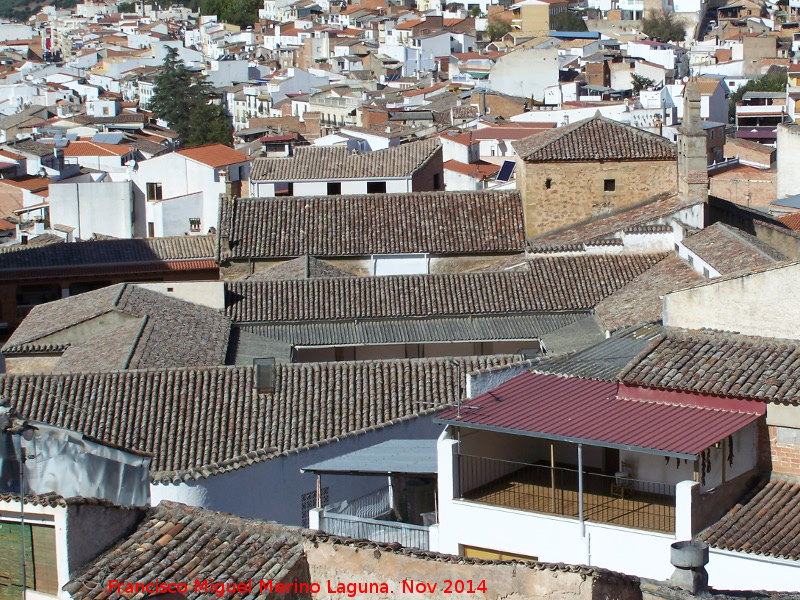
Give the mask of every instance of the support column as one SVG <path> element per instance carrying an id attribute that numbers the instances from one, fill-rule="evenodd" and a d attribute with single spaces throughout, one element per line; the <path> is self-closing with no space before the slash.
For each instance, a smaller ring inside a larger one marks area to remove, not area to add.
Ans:
<path id="1" fill-rule="evenodd" d="M 583 467 L 582 444 L 578 444 L 577 447 L 578 469 L 578 495 L 579 519 L 581 530 L 581 535 L 585 536 L 584 510 L 583 491 Z"/>

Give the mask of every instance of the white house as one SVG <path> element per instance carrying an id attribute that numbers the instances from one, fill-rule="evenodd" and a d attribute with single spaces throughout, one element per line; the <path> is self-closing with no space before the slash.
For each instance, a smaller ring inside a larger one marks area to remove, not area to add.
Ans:
<path id="1" fill-rule="evenodd" d="M 204 234 L 217 226 L 219 199 L 220 194 L 242 195 L 243 183 L 248 181 L 250 174 L 250 163 L 247 155 L 221 144 L 213 144 L 162 155 L 137 163 L 131 167 L 131 178 L 134 183 L 134 194 L 136 209 L 136 237 L 161 237 L 187 234 Z"/>
<path id="2" fill-rule="evenodd" d="M 369 152 L 350 151 L 344 146 L 308 146 L 295 148 L 295 156 L 283 158 L 259 158 L 254 161 L 250 181 L 250 192 L 253 197 L 294 196 L 309 196 L 376 193 L 395 193 L 423 191 L 435 191 L 444 189 L 441 145 L 437 139 L 427 139 Z"/>

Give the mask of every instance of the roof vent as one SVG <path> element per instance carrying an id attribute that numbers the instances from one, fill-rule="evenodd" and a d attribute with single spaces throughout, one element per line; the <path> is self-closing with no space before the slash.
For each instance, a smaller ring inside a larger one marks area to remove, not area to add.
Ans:
<path id="1" fill-rule="evenodd" d="M 271 393 L 275 391 L 276 368 L 276 363 L 275 358 L 258 358 L 253 360 L 255 372 L 255 390 L 259 393 Z"/>

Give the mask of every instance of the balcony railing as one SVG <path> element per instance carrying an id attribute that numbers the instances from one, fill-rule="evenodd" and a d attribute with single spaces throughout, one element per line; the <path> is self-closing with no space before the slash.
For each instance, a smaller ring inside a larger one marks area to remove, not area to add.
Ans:
<path id="1" fill-rule="evenodd" d="M 386 543 L 398 543 L 409 548 L 429 549 L 429 527 L 396 522 L 362 518 L 355 516 L 332 513 L 325 511 L 320 519 L 320 529 L 331 534 Z"/>
<path id="2" fill-rule="evenodd" d="M 575 519 L 579 518 L 579 474 L 576 469 L 547 466 L 458 454 L 458 468 L 459 496 L 464 499 L 485 504 L 554 515 Z M 675 531 L 675 485 L 638 480 L 628 477 L 620 480 L 614 476 L 583 472 L 583 516 L 586 521 L 611 524 L 626 527 L 669 533 Z"/>

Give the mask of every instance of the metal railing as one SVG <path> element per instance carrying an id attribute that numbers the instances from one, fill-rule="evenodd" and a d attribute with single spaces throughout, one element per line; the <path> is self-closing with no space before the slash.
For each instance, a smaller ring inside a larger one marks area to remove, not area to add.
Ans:
<path id="1" fill-rule="evenodd" d="M 579 519 L 578 470 L 540 465 L 458 454 L 458 497 L 481 503 L 561 516 Z M 583 471 L 583 504 L 584 520 L 662 532 L 673 532 L 675 527 L 675 485 L 639 480 L 629 477 L 621 478 Z"/>
<path id="2" fill-rule="evenodd" d="M 387 514 L 391 511 L 390 493 L 389 487 L 385 487 L 355 499 L 341 502 L 325 507 L 326 514 L 337 514 L 353 516 L 364 518 L 375 519 Z"/>
<path id="3" fill-rule="evenodd" d="M 372 519 L 368 519 L 355 516 L 340 514 L 332 514 L 325 511 L 320 518 L 320 529 L 330 534 L 387 543 L 398 543 L 403 546 L 429 550 L 429 528 L 417 525 Z"/>

